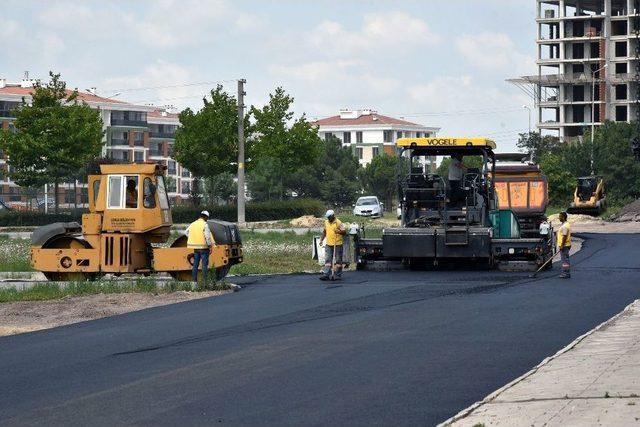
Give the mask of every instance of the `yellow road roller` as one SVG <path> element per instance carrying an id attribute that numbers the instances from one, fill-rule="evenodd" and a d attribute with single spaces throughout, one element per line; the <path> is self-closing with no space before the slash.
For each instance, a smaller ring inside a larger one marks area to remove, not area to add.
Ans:
<path id="1" fill-rule="evenodd" d="M 32 233 L 31 264 L 35 270 L 42 271 L 49 281 L 62 281 L 94 279 L 106 273 L 117 275 L 128 273 L 147 275 L 165 271 L 178 280 L 190 281 L 193 262 L 193 250 L 186 247 L 186 236 L 181 236 L 168 247 L 161 247 L 169 241 L 172 219 L 164 178 L 165 166 L 154 163 L 133 163 L 129 164 L 100 164 L 95 166 L 88 178 L 89 212 L 82 215 L 82 226 L 76 222 L 50 224 L 38 228 Z M 209 261 L 209 268 L 215 271 L 215 275 L 218 280 L 225 277 L 233 265 L 242 262 L 242 242 L 237 226 L 232 223 L 215 220 L 208 220 L 215 242 Z"/>

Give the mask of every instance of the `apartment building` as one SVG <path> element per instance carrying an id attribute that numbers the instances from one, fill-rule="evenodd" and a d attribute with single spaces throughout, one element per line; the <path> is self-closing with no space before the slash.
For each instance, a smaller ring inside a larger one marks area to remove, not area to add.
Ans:
<path id="1" fill-rule="evenodd" d="M 640 13 L 635 7 L 635 0 L 537 0 L 537 60 L 538 74 L 509 80 L 533 94 L 538 116 L 537 128 L 567 141 L 580 139 L 588 127 L 601 125 L 605 120 L 622 122 L 635 120 L 638 108 L 637 101 L 638 84 L 635 79 L 636 69 L 640 61 L 635 51 L 640 47 L 634 29 Z"/>
<path id="2" fill-rule="evenodd" d="M 119 100 L 99 96 L 93 92 L 79 92 L 78 96 L 79 100 L 100 111 L 105 130 L 104 143 L 102 155 L 120 161 L 137 162 L 154 161 L 167 165 L 169 194 L 174 203 L 180 203 L 189 197 L 192 180 L 191 173 L 172 158 L 175 133 L 179 124 L 178 115 L 152 106 L 137 105 Z M 6 204 L 15 208 L 28 207 L 33 208 L 43 203 L 43 195 L 35 191 L 22 189 L 7 176 L 10 168 L 10 159 L 0 152 L 0 200 Z M 13 129 L 14 109 L 20 105 L 23 98 L 29 103 L 35 81 L 26 77 L 18 84 L 8 84 L 5 79 L 0 79 L 0 127 L 9 130 Z M 80 181 L 62 184 L 59 190 L 59 198 L 62 207 L 87 207 L 87 186 Z M 54 198 L 50 189 L 50 201 Z"/>
<path id="3" fill-rule="evenodd" d="M 351 148 L 363 166 L 371 162 L 374 157 L 383 153 L 391 155 L 396 155 L 396 140 L 403 137 L 428 137 L 435 136 L 439 129 L 438 127 L 430 127 L 383 115 L 374 110 L 368 109 L 355 110 L 345 109 L 339 111 L 338 115 L 317 120 L 313 124 L 318 127 L 318 131 L 321 138 L 335 137 L 341 140 L 343 146 Z"/>

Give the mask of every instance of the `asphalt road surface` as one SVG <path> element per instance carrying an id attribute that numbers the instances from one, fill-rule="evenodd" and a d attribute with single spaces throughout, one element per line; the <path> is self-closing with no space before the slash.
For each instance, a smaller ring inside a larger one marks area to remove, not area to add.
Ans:
<path id="1" fill-rule="evenodd" d="M 151 425 L 433 425 L 449 417 L 530 369 L 577 337 L 622 310 L 629 303 L 640 296 L 639 259 L 640 235 L 587 235 L 583 250 L 573 258 L 573 278 L 568 282 L 556 278 L 557 268 L 532 280 L 526 274 L 479 271 L 433 272 L 350 272 L 340 284 L 327 285 L 311 275 L 255 277 L 237 280 L 246 286 L 242 291 L 218 298 L 187 302 L 49 330 L 0 338 L 0 425 L 107 425 L 130 424 Z"/>

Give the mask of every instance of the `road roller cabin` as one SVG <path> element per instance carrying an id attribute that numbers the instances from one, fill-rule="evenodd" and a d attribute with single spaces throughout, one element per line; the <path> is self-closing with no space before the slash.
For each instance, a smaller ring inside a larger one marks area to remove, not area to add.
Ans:
<path id="1" fill-rule="evenodd" d="M 133 164 L 98 164 L 88 177 L 89 213 L 82 215 L 82 226 L 76 222 L 52 224 L 37 228 L 32 235 L 31 264 L 35 270 L 42 271 L 49 280 L 60 281 L 94 279 L 106 273 L 118 275 L 128 273 L 148 275 L 159 272 L 166 272 L 178 280 L 191 280 L 191 268 L 193 261 L 193 250 L 187 248 L 187 236 L 180 236 L 169 248 L 152 244 L 163 244 L 169 240 L 172 223 L 171 213 L 164 180 L 164 166 L 153 163 Z M 215 244 L 210 257 L 209 268 L 215 270 L 217 280 L 225 277 L 232 265 L 242 262 L 242 245 L 236 224 L 210 219 L 209 225 L 214 236 Z"/>

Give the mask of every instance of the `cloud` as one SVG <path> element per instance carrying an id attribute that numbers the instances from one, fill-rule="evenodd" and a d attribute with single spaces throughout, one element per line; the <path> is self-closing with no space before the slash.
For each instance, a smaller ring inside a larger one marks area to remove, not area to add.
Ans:
<path id="1" fill-rule="evenodd" d="M 180 65 L 161 60 L 157 60 L 156 62 L 145 66 L 140 73 L 105 79 L 106 89 L 101 90 L 102 94 L 109 96 L 120 89 L 126 89 L 118 99 L 125 99 L 132 102 L 159 105 L 173 104 L 177 100 L 193 95 L 195 90 L 201 94 L 201 88 L 179 87 L 167 87 L 149 90 L 135 91 L 138 89 L 162 86 L 172 86 L 194 80 L 194 72 Z"/>
<path id="2" fill-rule="evenodd" d="M 335 21 L 323 21 L 311 32 L 310 41 L 313 46 L 335 55 L 349 55 L 378 52 L 383 49 L 392 48 L 396 51 L 407 51 L 419 46 L 434 45 L 440 43 L 440 37 L 433 33 L 426 22 L 418 18 L 413 17 L 406 13 L 397 11 L 366 14 L 364 18 L 362 27 L 358 30 L 350 31 L 344 28 L 342 24 Z"/>
<path id="3" fill-rule="evenodd" d="M 498 71 L 511 70 L 517 74 L 523 74 L 530 73 L 534 68 L 535 62 L 534 58 L 519 52 L 511 38 L 507 35 L 503 33 L 483 32 L 483 33 L 471 35 L 463 35 L 457 38 L 455 43 L 457 51 L 469 62 L 473 65 L 479 68 L 490 71 Z"/>
<path id="4" fill-rule="evenodd" d="M 81 37 L 87 40 L 102 40 L 120 39 L 126 35 L 128 44 L 138 44 L 155 48 L 179 48 L 209 44 L 217 39 L 220 35 L 230 31 L 246 31 L 249 27 L 254 32 L 262 28 L 264 23 L 260 17 L 237 9 L 227 0 L 148 0 L 137 2 L 141 9 L 122 7 L 118 3 L 87 6 L 76 2 L 59 2 L 53 3 L 39 12 L 38 19 L 42 27 L 57 31 L 63 37 Z"/>

